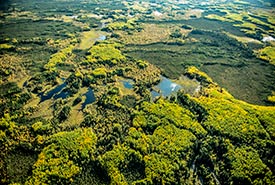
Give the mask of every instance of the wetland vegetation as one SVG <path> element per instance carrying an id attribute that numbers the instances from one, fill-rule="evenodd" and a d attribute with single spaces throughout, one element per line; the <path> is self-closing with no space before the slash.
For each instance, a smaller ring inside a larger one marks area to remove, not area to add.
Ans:
<path id="1" fill-rule="evenodd" d="M 192 0 L 180 1 L 174 0 L 146 1 L 124 0 L 46 0 L 0 0 L 0 184 L 189 184 L 274 184 L 275 180 L 275 20 L 275 3 L 271 0 L 212 0 L 206 1 Z"/>

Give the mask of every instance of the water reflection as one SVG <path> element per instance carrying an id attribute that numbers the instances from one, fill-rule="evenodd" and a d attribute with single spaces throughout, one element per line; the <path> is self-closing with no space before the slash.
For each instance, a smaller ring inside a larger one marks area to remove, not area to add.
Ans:
<path id="1" fill-rule="evenodd" d="M 105 35 L 101 35 L 95 40 L 97 41 L 101 41 L 106 40 L 106 36 Z"/>
<path id="2" fill-rule="evenodd" d="M 169 79 L 165 77 L 162 76 L 161 79 L 160 83 L 156 86 L 153 88 L 157 90 L 152 90 L 151 93 L 153 99 L 157 98 L 156 97 L 161 95 L 165 97 L 169 96 L 173 93 L 178 91 L 178 90 L 182 88 L 181 86 L 173 82 Z"/>
<path id="3" fill-rule="evenodd" d="M 67 98 L 70 94 L 67 90 L 66 92 L 64 89 L 62 91 L 52 97 L 55 99 L 62 98 L 63 99 Z"/>
<path id="4" fill-rule="evenodd" d="M 123 86 L 128 89 L 132 89 L 133 87 L 134 81 L 129 79 L 127 80 L 122 80 Z"/>
<path id="5" fill-rule="evenodd" d="M 52 98 L 52 97 L 66 87 L 67 84 L 65 82 L 63 83 L 50 91 L 49 91 L 45 96 L 43 92 L 41 93 L 39 93 L 40 98 L 41 98 L 40 102 L 42 102 Z"/>
<path id="6" fill-rule="evenodd" d="M 87 104 L 89 104 L 93 103 L 96 99 L 94 95 L 94 93 L 92 89 L 92 88 L 89 87 L 87 93 L 86 93 L 83 95 L 87 97 L 86 98 L 83 104 L 82 105 L 82 109 L 84 109 L 85 108 Z"/>

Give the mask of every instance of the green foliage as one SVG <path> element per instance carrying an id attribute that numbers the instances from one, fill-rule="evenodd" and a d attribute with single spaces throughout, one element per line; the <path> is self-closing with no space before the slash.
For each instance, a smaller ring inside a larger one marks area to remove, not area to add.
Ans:
<path id="1" fill-rule="evenodd" d="M 105 63 L 114 65 L 118 63 L 118 62 L 122 62 L 126 60 L 125 56 L 123 56 L 121 52 L 116 44 L 100 43 L 91 48 L 89 51 L 89 55 L 87 56 L 86 57 L 88 62 L 99 62 L 105 64 Z"/>
<path id="2" fill-rule="evenodd" d="M 2 144 L 2 146 L 4 145 L 7 138 L 7 134 L 8 135 L 14 132 L 14 131 L 16 127 L 15 121 L 14 123 L 12 120 L 12 119 L 9 114 L 5 114 L 5 117 L 2 117 L 0 120 L 0 125 L 1 133 L 0 140 Z"/>
<path id="3" fill-rule="evenodd" d="M 58 116 L 59 121 L 61 121 L 61 122 L 65 120 L 69 117 L 71 111 L 71 107 L 67 106 L 64 106 L 60 112 Z"/>
<path id="4" fill-rule="evenodd" d="M 124 150 L 126 150 L 126 148 L 118 146 L 118 147 L 109 152 L 106 152 L 101 160 L 101 162 L 107 171 L 107 172 L 111 179 L 111 184 L 127 184 L 126 181 L 125 177 L 120 172 L 119 167 L 125 160 L 125 155 Z"/>
<path id="5" fill-rule="evenodd" d="M 194 78 L 199 81 L 204 83 L 209 84 L 213 83 L 212 79 L 205 73 L 197 69 L 196 67 L 192 66 L 190 67 L 188 67 L 185 74 L 191 78 Z"/>
<path id="6" fill-rule="evenodd" d="M 116 22 L 110 23 L 106 26 L 107 27 L 102 29 L 108 31 L 110 32 L 116 30 L 125 30 L 123 31 L 130 30 L 134 30 L 137 25 L 138 24 L 136 24 L 134 19 L 131 19 L 126 22 Z"/>
<path id="7" fill-rule="evenodd" d="M 32 96 L 28 93 L 23 93 L 16 83 L 12 82 L 7 82 L 9 83 L 4 83 L 0 84 L 0 117 L 4 116 L 4 115 L 6 112 L 11 114 L 12 115 L 16 113 L 16 111 L 20 110 L 23 106 L 31 97 Z"/>
<path id="8" fill-rule="evenodd" d="M 261 124 L 263 125 L 265 129 L 269 134 L 272 139 L 275 140 L 275 108 L 273 107 L 260 107 L 256 109 L 256 115 Z"/>
<path id="9" fill-rule="evenodd" d="M 264 105 L 272 89 L 273 81 L 273 67 L 267 63 L 263 65 L 260 60 L 256 59 L 252 49 L 262 47 L 254 43 L 243 44 L 227 36 L 227 32 L 237 37 L 251 36 L 260 40 L 263 35 L 274 35 L 273 16 L 269 15 L 271 11 L 260 5 L 264 1 L 259 1 L 256 7 L 252 2 L 237 1 L 228 3 L 221 0 L 203 5 L 198 1 L 186 2 L 187 11 L 181 7 L 182 3 L 174 1 L 122 1 L 92 0 L 81 3 L 69 0 L 41 1 L 41 6 L 36 6 L 33 0 L 13 2 L 4 1 L 1 19 L 0 53 L 5 53 L 0 59 L 0 74 L 0 183 L 51 184 L 248 184 L 274 184 L 275 148 L 275 107 L 255 106 L 236 99 L 224 89 L 218 86 L 214 81 L 230 90 L 239 90 L 235 95 L 249 97 L 251 101 L 258 97 Z M 160 81 L 160 73 L 171 78 L 176 78 L 184 74 L 201 82 L 194 95 L 184 94 L 184 89 L 175 97 L 151 101 L 151 88 Z M 39 97 L 55 87 L 66 77 L 65 87 L 51 97 L 65 93 L 68 97 L 39 102 Z M 259 58 L 272 62 L 273 43 L 269 42 L 258 54 Z M 95 102 L 84 108 L 80 105 L 88 88 L 92 88 L 96 98 Z M 96 41 L 94 33 L 101 29 L 108 31 L 106 41 Z M 74 48 L 83 33 L 88 47 Z M 122 87 L 121 79 L 131 79 L 134 87 L 127 89 Z M 254 90 L 256 96 L 244 93 Z M 202 19 L 192 19 L 201 15 Z M 131 15 L 139 19 L 130 19 Z M 91 27 L 91 31 L 82 33 Z M 270 105 L 274 99 L 270 96 Z"/>
<path id="10" fill-rule="evenodd" d="M 186 130 L 180 129 L 172 125 L 168 125 L 157 128 L 151 138 L 152 142 L 152 153 L 144 157 L 146 169 L 145 170 L 146 176 L 153 184 L 157 183 L 164 184 L 169 184 L 182 181 L 188 177 L 188 163 L 192 154 L 192 148 L 196 139 L 196 137 L 190 132 Z"/>
<path id="11" fill-rule="evenodd" d="M 92 71 L 92 75 L 96 78 L 103 78 L 107 76 L 107 71 L 105 67 L 101 67 L 103 68 L 97 68 Z"/>
<path id="12" fill-rule="evenodd" d="M 274 65 L 275 65 L 275 47 L 273 46 L 268 46 L 264 48 L 259 51 L 259 58 L 260 58 L 269 62 Z"/>
<path id="13" fill-rule="evenodd" d="M 138 66 L 143 69 L 147 67 L 148 67 L 148 62 L 142 60 L 138 60 L 137 63 Z"/>
<path id="14" fill-rule="evenodd" d="M 114 88 L 110 88 L 107 93 L 103 95 L 103 96 L 99 102 L 99 104 L 106 108 L 109 108 L 114 109 L 122 107 L 121 103 L 120 102 L 120 93 L 119 88 L 113 87 Z"/>
<path id="15" fill-rule="evenodd" d="M 3 50 L 9 50 L 10 51 L 15 50 L 15 46 L 8 44 L 0 44 L 0 51 Z"/>
<path id="16" fill-rule="evenodd" d="M 34 154 L 33 152 L 34 140 L 35 140 L 28 127 L 21 125 L 17 124 L 14 120 L 17 116 L 10 116 L 9 114 L 5 114 L 4 116 L 0 118 L 0 177 L 1 175 L 0 183 L 15 182 L 9 177 L 12 176 L 18 180 L 26 179 L 28 175 L 25 170 L 29 170 L 31 167 L 29 162 L 35 160 L 32 158 Z M 15 149 L 19 149 L 23 151 L 32 152 L 32 157 L 28 156 L 27 157 L 26 165 L 23 165 L 24 170 L 15 168 L 19 167 L 15 165 L 22 165 L 23 161 L 20 159 L 14 159 L 21 163 L 20 164 L 12 165 L 13 161 L 9 162 L 11 154 L 21 152 Z"/>
<path id="17" fill-rule="evenodd" d="M 34 132 L 40 134 L 44 134 L 48 132 L 48 131 L 52 129 L 51 125 L 49 124 L 43 124 L 43 122 L 39 121 L 35 123 L 31 126 Z"/>
<path id="18" fill-rule="evenodd" d="M 50 136 L 46 143 L 47 145 L 38 156 L 38 159 L 34 165 L 34 167 L 31 178 L 26 182 L 29 184 L 41 184 L 72 183 L 74 176 L 80 173 L 81 169 L 80 166 L 85 163 L 91 160 L 95 152 L 95 147 L 97 140 L 96 136 L 91 129 L 87 128 L 88 129 L 78 129 L 74 131 L 68 132 L 60 132 L 54 135 Z"/>
<path id="19" fill-rule="evenodd" d="M 263 163 L 259 155 L 256 150 L 251 147 L 240 147 L 242 148 L 237 148 L 234 150 L 229 151 L 228 156 L 231 162 L 232 167 L 231 172 L 231 176 L 230 178 L 233 183 L 234 184 L 238 183 L 243 184 L 270 184 L 274 182 L 274 178 L 272 178 L 272 173 L 268 167 Z"/>
<path id="20" fill-rule="evenodd" d="M 206 134 L 207 133 L 204 129 L 198 122 L 194 120 L 194 116 L 189 110 L 185 109 L 174 103 L 170 103 L 161 99 L 156 102 L 157 103 L 152 103 L 144 102 L 140 108 L 140 112 L 138 113 L 137 114 L 133 121 L 133 126 L 138 127 L 142 127 L 146 131 L 150 133 L 152 133 L 158 126 L 163 125 L 174 124 L 176 127 L 181 128 L 187 129 L 189 130 L 196 135 L 201 136 Z"/>
<path id="21" fill-rule="evenodd" d="M 69 45 L 67 48 L 63 49 L 56 53 L 52 55 L 51 56 L 50 60 L 48 62 L 44 67 L 46 70 L 52 71 L 56 71 L 56 65 L 63 63 L 64 63 L 67 58 L 72 54 L 72 51 L 74 47 L 75 46 Z"/>
<path id="22" fill-rule="evenodd" d="M 259 121 L 255 116 L 249 114 L 249 112 L 244 109 L 240 106 L 229 101 L 223 100 L 214 100 L 208 99 L 206 104 L 209 111 L 209 115 L 207 120 L 203 124 L 207 129 L 212 132 L 216 132 L 221 135 L 225 135 L 237 142 L 243 141 L 242 142 L 252 143 L 254 139 L 259 138 L 265 139 L 269 137 L 267 133 Z"/>

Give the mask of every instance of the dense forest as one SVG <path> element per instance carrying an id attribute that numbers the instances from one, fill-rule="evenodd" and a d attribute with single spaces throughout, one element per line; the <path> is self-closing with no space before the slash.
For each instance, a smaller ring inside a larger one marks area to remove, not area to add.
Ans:
<path id="1" fill-rule="evenodd" d="M 206 1 L 192 0 L 123 0 L 0 0 L 0 184 L 20 185 L 39 184 L 137 184 L 226 184 L 275 184 L 275 4 L 273 0 L 210 0 Z"/>

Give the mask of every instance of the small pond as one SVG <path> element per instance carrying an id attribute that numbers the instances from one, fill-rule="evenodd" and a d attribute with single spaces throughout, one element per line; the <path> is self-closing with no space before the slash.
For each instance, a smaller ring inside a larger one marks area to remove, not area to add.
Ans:
<path id="1" fill-rule="evenodd" d="M 124 87 L 128 89 L 132 89 L 133 87 L 134 81 L 130 79 L 126 79 L 128 80 L 121 80 L 121 82 L 122 82 Z"/>
<path id="2" fill-rule="evenodd" d="M 153 88 L 157 90 L 158 91 L 152 90 L 151 92 L 152 98 L 155 99 L 156 97 L 161 95 L 165 97 L 169 96 L 173 93 L 176 92 L 182 88 L 181 86 L 173 82 L 169 79 L 165 77 L 162 76 L 161 79 L 160 83 L 156 86 Z"/>
<path id="3" fill-rule="evenodd" d="M 95 40 L 97 41 L 101 41 L 106 40 L 106 36 L 105 35 L 101 35 Z"/>
<path id="4" fill-rule="evenodd" d="M 92 89 L 92 87 L 91 89 L 89 86 L 88 91 L 83 95 L 87 97 L 86 98 L 83 104 L 82 105 L 82 109 L 84 109 L 85 108 L 87 104 L 89 104 L 93 103 L 96 99 L 94 95 L 94 93 Z"/>

